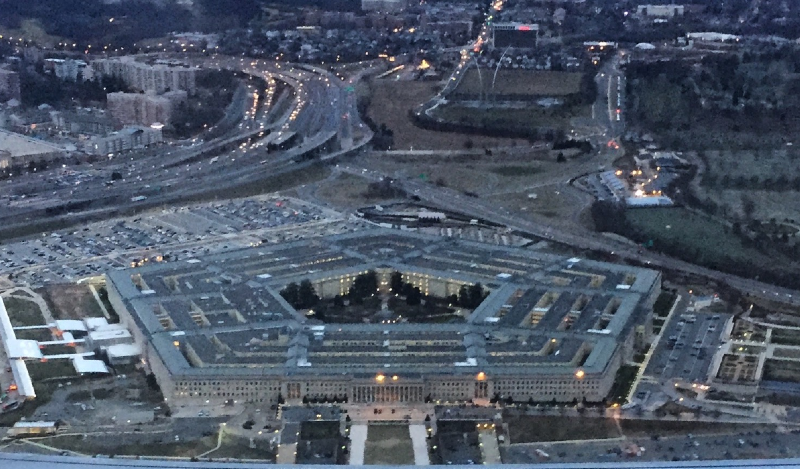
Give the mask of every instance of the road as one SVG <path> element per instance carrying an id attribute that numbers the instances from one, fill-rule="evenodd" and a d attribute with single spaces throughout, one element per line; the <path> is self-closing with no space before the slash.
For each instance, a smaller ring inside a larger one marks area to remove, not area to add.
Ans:
<path id="1" fill-rule="evenodd" d="M 596 251 L 617 256 L 620 260 L 624 260 L 658 269 L 678 271 L 724 282 L 734 288 L 757 297 L 772 299 L 778 298 L 793 304 L 800 304 L 800 292 L 794 290 L 783 288 L 705 268 L 652 251 L 644 251 L 640 252 L 627 243 L 610 239 L 600 234 L 578 226 L 568 229 L 555 225 L 544 217 L 536 222 L 525 220 L 482 199 L 467 196 L 457 191 L 410 178 L 403 181 L 403 185 L 406 191 L 417 196 L 423 201 L 446 210 L 464 214 L 469 217 L 496 223 L 526 234 L 568 245 L 576 249 Z M 341 166 L 341 170 L 377 181 L 384 177 L 382 173 L 357 168 Z"/>
<path id="2" fill-rule="evenodd" d="M 184 57 L 186 62 L 212 68 L 236 70 L 264 81 L 267 89 L 260 89 L 257 80 L 245 80 L 247 101 L 237 127 L 210 141 L 193 140 L 136 152 L 111 155 L 93 164 L 67 168 L 55 168 L 42 173 L 22 175 L 8 180 L 0 186 L 0 220 L 4 227 L 21 227 L 62 215 L 62 219 L 91 216 L 96 219 L 113 216 L 121 210 L 174 203 L 196 194 L 227 187 L 232 187 L 291 171 L 302 166 L 295 163 L 307 153 L 319 149 L 326 151 L 359 147 L 369 140 L 372 134 L 359 119 L 354 94 L 354 85 L 369 68 L 345 80 L 324 70 L 274 62 L 219 56 Z M 298 136 L 295 146 L 282 150 L 270 150 L 264 142 L 270 132 L 295 132 Z M 288 93 L 275 97 L 277 79 L 289 85 Z M 110 183 L 113 172 L 119 172 L 123 179 Z"/>

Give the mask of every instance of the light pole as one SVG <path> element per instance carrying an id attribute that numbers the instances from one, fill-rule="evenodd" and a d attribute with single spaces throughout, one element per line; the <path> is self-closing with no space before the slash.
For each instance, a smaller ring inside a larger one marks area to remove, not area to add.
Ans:
<path id="1" fill-rule="evenodd" d="M 512 46 L 510 44 L 504 51 L 501 55 L 494 73 L 491 86 L 491 91 L 494 96 L 494 88 L 497 74 L 502 64 L 502 62 L 506 54 Z"/>
<path id="2" fill-rule="evenodd" d="M 477 60 L 477 57 L 473 57 L 473 62 L 478 72 L 480 86 L 479 87 L 479 92 L 478 101 L 481 102 L 482 100 L 483 92 L 483 88 L 482 73 L 481 73 L 479 64 Z"/>

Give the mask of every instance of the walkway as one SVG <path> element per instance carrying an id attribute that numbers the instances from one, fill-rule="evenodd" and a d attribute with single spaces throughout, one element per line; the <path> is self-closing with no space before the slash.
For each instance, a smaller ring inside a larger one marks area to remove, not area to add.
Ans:
<path id="1" fill-rule="evenodd" d="M 426 438 L 427 436 L 427 432 L 424 424 L 413 424 L 409 426 L 409 431 L 412 442 L 414 453 L 414 464 L 416 465 L 425 466 L 430 465 L 430 462 Z"/>
<path id="2" fill-rule="evenodd" d="M 356 424 L 351 426 L 350 433 L 351 444 L 349 465 L 359 466 L 364 465 L 365 447 L 368 430 L 368 425 L 364 424 Z"/>

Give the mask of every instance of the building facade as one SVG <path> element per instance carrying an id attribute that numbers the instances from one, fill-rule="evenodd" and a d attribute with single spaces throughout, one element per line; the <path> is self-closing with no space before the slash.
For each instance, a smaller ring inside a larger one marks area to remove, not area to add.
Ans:
<path id="1" fill-rule="evenodd" d="M 116 92 L 107 94 L 107 102 L 108 110 L 112 117 L 125 125 L 138 125 L 149 126 L 156 123 L 168 124 L 173 111 L 176 106 L 187 99 L 187 91 L 168 91 L 161 95 Z"/>
<path id="2" fill-rule="evenodd" d="M 86 154 L 103 155 L 112 154 L 133 149 L 142 148 L 154 144 L 162 142 L 163 138 L 162 132 L 160 128 L 141 127 L 128 127 L 121 130 L 102 137 L 94 137 L 86 141 L 83 149 Z"/>
<path id="3" fill-rule="evenodd" d="M 137 61 L 130 57 L 95 60 L 92 64 L 95 74 L 112 76 L 121 78 L 127 85 L 137 91 L 145 92 L 149 91 L 160 94 L 170 91 L 182 90 L 193 95 L 196 91 L 196 68 L 174 63 L 158 63 L 150 64 Z"/>

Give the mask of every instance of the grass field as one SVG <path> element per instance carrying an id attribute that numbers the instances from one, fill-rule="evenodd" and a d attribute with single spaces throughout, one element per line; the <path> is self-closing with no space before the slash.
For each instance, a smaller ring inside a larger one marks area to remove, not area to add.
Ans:
<path id="1" fill-rule="evenodd" d="M 666 317 L 673 305 L 677 295 L 673 293 L 667 292 L 661 292 L 655 302 L 653 306 L 653 312 L 655 316 Z"/>
<path id="2" fill-rule="evenodd" d="M 57 284 L 44 287 L 39 292 L 47 303 L 55 318 L 60 319 L 79 319 L 87 317 L 99 317 L 103 316 L 102 310 L 87 285 L 65 284 Z"/>
<path id="3" fill-rule="evenodd" d="M 696 254 L 695 259 L 698 264 L 705 264 L 712 262 L 718 262 L 727 258 L 739 262 L 769 262 L 761 253 L 754 249 L 745 247 L 738 238 L 727 230 L 725 225 L 711 219 L 682 208 L 645 208 L 626 211 L 626 218 L 629 225 L 639 230 L 649 239 L 653 239 L 657 248 L 659 241 L 668 244 L 678 244 L 685 248 L 687 252 Z"/>
<path id="4" fill-rule="evenodd" d="M 484 93 L 489 92 L 500 95 L 553 96 L 562 96 L 577 93 L 580 89 L 581 73 L 550 71 L 540 71 L 505 69 L 499 70 L 492 90 L 492 81 L 494 70 L 491 74 L 482 71 L 480 76 L 476 69 L 470 68 L 456 89 L 455 93 L 472 94 L 477 95 L 482 89 Z"/>
<path id="5" fill-rule="evenodd" d="M 785 345 L 791 345 L 796 346 L 800 345 L 800 334 L 798 334 L 798 331 L 793 330 L 789 330 L 777 328 L 773 328 L 771 337 L 770 339 L 771 343 Z"/>
<path id="6" fill-rule="evenodd" d="M 89 437 L 85 438 L 81 435 L 66 435 L 66 436 L 47 438 L 36 441 L 46 445 L 90 455 L 100 454 L 113 455 L 137 455 L 175 457 L 193 457 L 208 451 L 216 446 L 216 435 L 189 442 L 176 442 L 172 441 L 153 444 L 143 443 L 127 442 L 105 438 Z"/>
<path id="7" fill-rule="evenodd" d="M 629 437 L 641 437 L 655 435 L 686 435 L 687 433 L 700 434 L 731 433 L 736 429 L 742 431 L 767 430 L 774 429 L 774 426 L 761 424 L 755 425 L 707 422 L 662 420 L 620 419 L 620 425 L 624 434 Z"/>
<path id="8" fill-rule="evenodd" d="M 38 381 L 48 378 L 67 377 L 76 377 L 77 373 L 72 364 L 71 360 L 65 359 L 57 359 L 43 362 L 30 361 L 26 363 L 29 373 L 38 393 Z"/>
<path id="9" fill-rule="evenodd" d="M 368 429 L 367 439 L 365 448 L 364 463 L 368 465 L 414 465 L 414 455 L 412 442 L 409 432 L 408 427 L 404 425 L 370 425 Z"/>
<path id="10" fill-rule="evenodd" d="M 362 206 L 366 203 L 375 200 L 364 196 L 369 184 L 367 179 L 347 173 L 342 173 L 332 180 L 321 183 L 316 195 L 318 198 L 329 202 L 332 206 L 349 208 Z"/>
<path id="11" fill-rule="evenodd" d="M 562 416 L 518 416 L 504 419 L 508 425 L 511 443 L 524 443 L 558 441 L 582 439 L 598 439 L 619 437 L 620 433 L 616 423 L 613 419 L 599 417 L 595 418 L 568 417 Z"/>
<path id="12" fill-rule="evenodd" d="M 506 146 L 516 143 L 522 144 L 523 140 L 484 137 L 448 132 L 441 132 L 426 130 L 415 126 L 408 117 L 409 112 L 435 95 L 435 86 L 429 82 L 402 81 L 398 82 L 379 80 L 371 83 L 371 102 L 367 114 L 379 125 L 384 124 L 394 132 L 394 144 L 391 149 L 400 150 L 416 149 L 421 150 L 456 150 L 464 148 L 465 142 L 471 140 L 476 148 Z"/>
<path id="13" fill-rule="evenodd" d="M 540 173 L 543 170 L 538 166 L 532 166 L 511 165 L 507 166 L 495 166 L 488 169 L 491 172 L 503 176 L 527 176 Z"/>
<path id="14" fill-rule="evenodd" d="M 764 364 L 762 379 L 766 380 L 792 382 L 796 383 L 800 382 L 800 362 L 796 361 L 780 360 L 775 360 L 767 359 Z"/>
<path id="15" fill-rule="evenodd" d="M 25 300 L 20 298 L 8 297 L 4 297 L 3 300 L 13 327 L 24 326 L 44 325 L 45 320 L 38 305 L 32 301 Z"/>
<path id="16" fill-rule="evenodd" d="M 493 129 L 520 132 L 529 132 L 542 128 L 559 128 L 566 131 L 571 127 L 570 119 L 574 117 L 585 117 L 590 115 L 590 107 L 586 106 L 566 107 L 558 107 L 549 109 L 537 106 L 531 106 L 523 108 L 492 108 L 484 109 L 455 104 L 449 104 L 437 108 L 433 115 L 444 120 L 455 123 L 474 126 L 479 126 L 486 129 Z"/>

